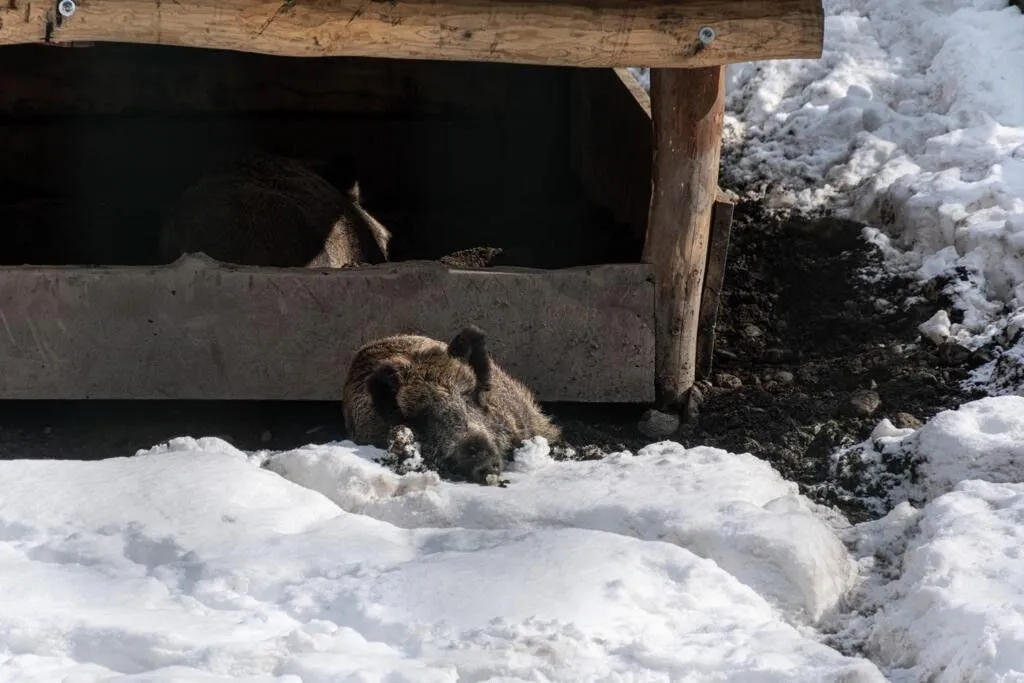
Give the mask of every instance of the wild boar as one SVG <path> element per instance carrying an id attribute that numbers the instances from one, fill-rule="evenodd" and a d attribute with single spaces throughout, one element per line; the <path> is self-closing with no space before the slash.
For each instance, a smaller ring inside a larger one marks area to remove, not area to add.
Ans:
<path id="1" fill-rule="evenodd" d="M 358 185 L 354 185 L 344 194 L 321 177 L 297 161 L 287 158 L 260 154 L 211 171 L 185 190 L 171 209 L 161 227 L 158 248 L 160 262 L 171 263 L 186 252 L 203 252 L 211 258 L 233 264 L 279 267 L 340 267 L 364 263 L 378 263 L 389 260 L 390 232 L 361 206 Z"/>
<path id="2" fill-rule="evenodd" d="M 531 391 L 492 361 L 486 348 L 486 334 L 474 325 L 461 330 L 448 344 L 425 336 L 403 334 L 378 339 L 359 348 L 352 362 L 343 389 L 344 420 L 350 440 L 386 448 L 390 430 L 404 424 L 416 435 L 424 463 L 445 477 L 485 484 L 495 481 L 521 441 L 541 435 L 551 443 L 561 442 L 561 431 L 541 410 Z"/>

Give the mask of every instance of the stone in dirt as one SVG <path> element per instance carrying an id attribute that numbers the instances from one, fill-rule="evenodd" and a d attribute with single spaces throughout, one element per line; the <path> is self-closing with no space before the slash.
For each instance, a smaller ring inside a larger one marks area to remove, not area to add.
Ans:
<path id="1" fill-rule="evenodd" d="M 774 379 L 781 384 L 792 384 L 795 379 L 793 373 L 785 370 L 779 370 L 774 375 Z"/>
<path id="2" fill-rule="evenodd" d="M 653 439 L 664 439 L 675 433 L 678 429 L 680 425 L 680 418 L 676 415 L 654 409 L 649 409 L 643 415 L 638 423 L 637 427 L 640 432 L 646 436 Z"/>
<path id="3" fill-rule="evenodd" d="M 712 381 L 714 385 L 722 388 L 733 389 L 740 388 L 743 384 L 742 380 L 738 377 L 732 374 L 723 372 L 719 372 L 714 374 Z"/>
<path id="4" fill-rule="evenodd" d="M 682 414 L 682 420 L 688 424 L 694 424 L 698 419 L 701 408 L 705 401 L 705 397 L 704 393 L 699 386 L 695 385 L 690 388 L 687 393 L 684 400 Z"/>
<path id="5" fill-rule="evenodd" d="M 868 417 L 874 414 L 878 410 L 881 405 L 881 399 L 877 391 L 866 389 L 863 389 L 852 392 L 845 406 L 845 410 L 846 414 L 856 417 Z"/>
<path id="6" fill-rule="evenodd" d="M 953 342 L 948 341 L 941 344 L 938 349 L 938 353 L 939 359 L 948 365 L 958 366 L 965 363 L 972 358 L 972 351 L 964 346 Z"/>
<path id="7" fill-rule="evenodd" d="M 913 429 L 918 429 L 923 426 L 923 422 L 913 415 L 906 412 L 897 412 L 893 417 L 892 422 L 895 427 L 902 429 L 908 428 Z"/>

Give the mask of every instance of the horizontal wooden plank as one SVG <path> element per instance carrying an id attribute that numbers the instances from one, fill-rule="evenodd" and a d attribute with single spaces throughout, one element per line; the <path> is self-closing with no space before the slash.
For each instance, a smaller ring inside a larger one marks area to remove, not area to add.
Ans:
<path id="1" fill-rule="evenodd" d="M 524 270 L 452 270 L 432 262 L 411 262 L 333 271 L 228 267 L 197 255 L 163 267 L 64 268 L 0 267 L 0 399 L 198 399 L 339 400 L 348 363 L 359 346 L 372 338 L 397 332 L 418 332 L 446 340 L 463 325 L 473 322 L 486 330 L 494 358 L 533 389 L 543 401 L 645 402 L 653 399 L 654 340 L 653 335 L 654 293 L 651 267 L 640 263 L 548 271 Z"/>
<path id="2" fill-rule="evenodd" d="M 459 115 L 484 112 L 511 114 L 554 110 L 553 102 L 566 88 L 570 69 L 487 63 L 462 63 L 346 57 L 283 59 L 269 55 L 219 50 L 186 49 L 161 45 L 100 43 L 86 50 L 58 49 L 43 45 L 15 45 L 2 48 L 4 70 L 0 80 L 0 116 L 19 117 L 159 113 L 166 116 L 202 113 L 327 112 L 347 115 L 418 116 Z"/>
<path id="3" fill-rule="evenodd" d="M 820 57 L 824 26 L 821 0 L 514 0 L 395 0 L 369 3 L 361 0 L 178 0 L 172 3 L 147 0 L 90 0 L 81 2 L 72 16 L 64 18 L 48 3 L 10 3 L 1 11 L 0 44 L 72 41 L 146 43 L 233 50 L 290 56 L 354 56 L 500 62 L 596 67 L 605 66 L 694 67 L 763 59 Z M 704 46 L 697 36 L 703 27 L 712 27 L 717 34 L 713 42 Z"/>

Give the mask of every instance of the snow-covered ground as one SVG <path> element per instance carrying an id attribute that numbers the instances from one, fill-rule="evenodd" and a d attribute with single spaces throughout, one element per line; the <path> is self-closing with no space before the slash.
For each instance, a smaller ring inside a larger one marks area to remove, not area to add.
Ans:
<path id="1" fill-rule="evenodd" d="M 508 489 L 439 482 L 433 474 L 396 475 L 371 461 L 374 450 L 340 443 L 275 454 L 265 465 L 219 440 L 182 438 L 137 456 L 96 462 L 17 461 L 0 463 L 0 681 L 143 681 L 232 680 L 257 681 L 651 681 L 658 680 L 881 681 L 881 674 L 866 660 L 845 657 L 806 634 L 806 626 L 832 611 L 855 579 L 855 566 L 835 533 L 765 464 L 750 456 L 660 444 L 601 463 L 555 463 L 542 443 L 529 445 Z"/>
<path id="2" fill-rule="evenodd" d="M 664 442 L 590 463 L 555 463 L 540 440 L 521 449 L 507 489 L 447 483 L 428 473 L 396 474 L 375 462 L 380 452 L 348 443 L 318 444 L 283 453 L 242 453 L 221 440 L 181 438 L 136 455 L 98 462 L 0 461 L 0 682 L 360 681 L 859 681 L 1008 683 L 1024 677 L 1024 396 L 1001 395 L 942 413 L 917 430 L 898 430 L 884 420 L 866 442 L 834 454 L 835 472 L 869 485 L 840 493 L 873 503 L 879 518 L 851 526 L 837 512 L 814 505 L 769 466 L 751 456 Z M 811 212 L 827 208 L 870 224 L 864 236 L 885 249 L 887 269 L 928 279 L 945 274 L 956 307 L 922 331 L 974 345 L 997 339 L 1005 352 L 974 377 L 994 395 L 1024 392 L 1024 15 L 1001 0 L 827 0 L 824 58 L 729 67 L 727 171 L 780 206 Z"/>

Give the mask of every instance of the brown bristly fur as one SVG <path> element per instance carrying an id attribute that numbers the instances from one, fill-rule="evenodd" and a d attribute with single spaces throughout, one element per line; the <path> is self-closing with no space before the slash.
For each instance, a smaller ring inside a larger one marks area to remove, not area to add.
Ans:
<path id="1" fill-rule="evenodd" d="M 490 440 L 506 459 L 521 442 L 534 436 L 543 436 L 551 443 L 559 443 L 562 437 L 560 429 L 543 413 L 533 394 L 523 383 L 509 375 L 483 351 L 483 337 L 470 343 L 470 348 L 481 351 L 488 367 L 474 369 L 472 360 L 451 355 L 449 344 L 420 335 L 395 335 L 375 340 L 360 348 L 353 359 L 343 390 L 343 410 L 348 437 L 357 442 L 386 448 L 389 431 L 422 406 L 443 404 L 472 406 L 477 399 L 485 408 L 481 421 L 473 423 L 489 432 Z M 395 368 L 399 377 L 400 388 L 395 394 L 397 414 L 384 414 L 375 404 L 369 386 L 371 379 L 383 367 Z M 458 342 L 467 334 L 465 330 L 452 341 Z M 481 372 L 487 381 L 481 382 Z M 473 398 L 478 391 L 479 399 Z"/>
<path id="2" fill-rule="evenodd" d="M 215 259 L 233 264 L 282 267 L 336 267 L 387 261 L 391 234 L 360 205 L 358 187 L 352 187 L 343 193 L 297 160 L 260 153 L 211 171 L 185 190 L 168 213 L 161 228 L 158 254 L 163 262 L 172 262 L 184 253 L 202 252 Z"/>

